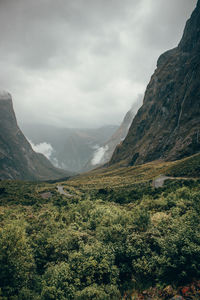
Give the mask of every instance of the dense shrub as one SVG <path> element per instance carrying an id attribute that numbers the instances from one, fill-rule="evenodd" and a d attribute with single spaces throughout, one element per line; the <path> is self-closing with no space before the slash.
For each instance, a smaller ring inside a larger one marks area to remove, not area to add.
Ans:
<path id="1" fill-rule="evenodd" d="M 171 284 L 175 285 L 187 283 L 194 278 L 200 278 L 199 266 L 200 262 L 200 227 L 199 223 L 200 203 L 200 182 L 170 182 L 157 192 L 147 184 L 143 190 L 142 185 L 135 187 L 137 197 L 133 197 L 133 189 L 120 191 L 120 197 L 126 199 L 121 205 L 117 200 L 117 191 L 111 190 L 95 195 L 66 199 L 62 198 L 58 206 L 59 197 L 53 194 L 52 198 L 44 202 L 35 191 L 35 202 L 29 196 L 30 205 L 24 205 L 24 200 L 16 204 L 18 198 L 23 191 L 21 184 L 19 190 L 22 192 L 17 191 L 17 183 L 8 186 L 5 182 L 3 187 L 7 190 L 5 198 L 1 195 L 2 204 L 0 212 L 0 299 L 30 299 L 57 300 L 73 299 L 119 299 L 124 292 L 133 288 L 142 289 L 156 285 L 163 286 Z M 31 189 L 31 183 L 24 186 L 26 195 Z M 33 190 L 42 186 L 32 185 Z M 8 200 L 13 191 L 12 201 Z"/>
<path id="2" fill-rule="evenodd" d="M 19 294 L 22 289 L 27 289 L 31 288 L 32 281 L 34 276 L 34 271 L 35 267 L 32 252 L 25 231 L 25 225 L 23 222 L 13 221 L 12 223 L 8 223 L 4 224 L 4 227 L 0 229 L 0 287 L 4 296 L 9 297 L 14 295 Z"/>

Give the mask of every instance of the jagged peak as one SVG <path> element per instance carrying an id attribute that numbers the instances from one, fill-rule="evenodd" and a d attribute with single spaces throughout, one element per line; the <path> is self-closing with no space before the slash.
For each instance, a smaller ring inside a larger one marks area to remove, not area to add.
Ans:
<path id="1" fill-rule="evenodd" d="M 4 90 L 0 90 L 0 100 L 12 100 L 12 97 L 10 93 Z"/>
<path id="2" fill-rule="evenodd" d="M 187 22 L 184 31 L 183 36 L 178 46 L 179 49 L 184 52 L 191 52 L 197 46 L 198 46 L 200 38 L 200 0 L 197 3 L 197 5 L 190 18 Z"/>
<path id="3" fill-rule="evenodd" d="M 152 76 L 145 92 L 143 103 L 141 108 L 134 118 L 128 133 L 124 141 L 116 148 L 109 164 L 133 165 L 140 164 L 159 159 L 166 160 L 173 160 L 182 158 L 200 151 L 199 132 L 200 103 L 199 105 L 200 90 L 198 81 L 200 72 L 199 56 L 200 50 L 200 0 L 199 0 L 195 9 L 186 24 L 183 36 L 179 45 L 175 48 L 167 51 L 160 56 L 157 63 L 157 68 Z"/>

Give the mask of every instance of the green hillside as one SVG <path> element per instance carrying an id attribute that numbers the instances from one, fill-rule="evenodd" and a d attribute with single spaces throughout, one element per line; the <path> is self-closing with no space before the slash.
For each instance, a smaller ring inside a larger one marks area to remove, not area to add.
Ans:
<path id="1" fill-rule="evenodd" d="M 200 276 L 199 266 L 200 262 L 200 228 L 199 224 L 200 202 L 200 180 L 197 173 L 191 175 L 197 179 L 185 178 L 189 174 L 184 174 L 184 178 L 171 178 L 165 181 L 162 187 L 155 189 L 151 181 L 161 174 L 167 174 L 176 169 L 180 172 L 183 160 L 171 163 L 161 163 L 157 162 L 136 167 L 104 170 L 98 170 L 62 183 L 66 195 L 60 195 L 57 190 L 57 184 L 24 182 L 16 181 L 0 181 L 0 286 L 1 290 L 0 299 L 4 300 L 9 299 L 53 299 L 57 300 L 72 299 L 111 299 L 116 300 L 126 296 L 130 299 L 171 299 L 176 294 L 184 296 L 185 288 L 192 297 L 182 299 L 198 299 L 198 287 Z M 184 170 L 188 167 L 197 156 L 184 161 Z"/>
<path id="2" fill-rule="evenodd" d="M 178 163 L 170 168 L 169 169 L 167 173 L 168 174 L 177 177 L 185 176 L 190 177 L 200 177 L 200 155 L 199 153 L 197 154 L 192 156 L 188 158 L 182 160 Z"/>

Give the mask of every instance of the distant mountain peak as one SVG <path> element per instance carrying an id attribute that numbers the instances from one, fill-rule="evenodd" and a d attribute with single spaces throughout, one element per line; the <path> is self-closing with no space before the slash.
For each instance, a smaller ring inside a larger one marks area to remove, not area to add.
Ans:
<path id="1" fill-rule="evenodd" d="M 116 146 L 122 142 L 125 138 L 126 136 L 132 121 L 135 114 L 136 109 L 134 104 L 129 111 L 126 114 L 121 124 L 118 128 L 109 139 L 107 142 L 102 145 L 96 148 L 92 156 L 85 166 L 83 170 L 86 171 L 96 168 L 107 163 L 108 163 L 111 158 Z"/>
<path id="2" fill-rule="evenodd" d="M 65 171 L 55 168 L 48 160 L 48 159 L 41 154 L 34 152 L 30 144 L 25 137 L 18 126 L 15 114 L 14 112 L 12 98 L 10 93 L 1 90 L 0 95 L 0 179 L 11 179 L 34 180 L 43 180 L 63 178 L 71 174 Z"/>

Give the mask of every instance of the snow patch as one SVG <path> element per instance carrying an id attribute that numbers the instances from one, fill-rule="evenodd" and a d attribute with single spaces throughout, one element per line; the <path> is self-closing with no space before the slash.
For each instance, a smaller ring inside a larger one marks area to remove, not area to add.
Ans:
<path id="1" fill-rule="evenodd" d="M 91 161 L 92 165 L 96 165 L 100 164 L 106 152 L 109 148 L 108 145 L 104 145 L 106 146 L 99 147 L 94 153 L 93 157 Z"/>

